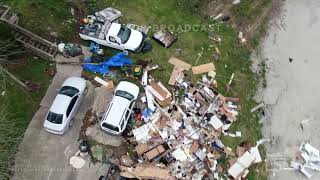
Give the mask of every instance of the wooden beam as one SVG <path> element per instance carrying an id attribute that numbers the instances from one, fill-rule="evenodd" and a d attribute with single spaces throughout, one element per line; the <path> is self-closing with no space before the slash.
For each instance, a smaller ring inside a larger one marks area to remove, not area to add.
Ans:
<path id="1" fill-rule="evenodd" d="M 0 71 L 3 71 L 5 73 L 17 83 L 22 87 L 27 90 L 30 90 L 30 88 L 24 83 L 17 78 L 17 77 L 12 74 L 7 70 L 0 65 Z"/>

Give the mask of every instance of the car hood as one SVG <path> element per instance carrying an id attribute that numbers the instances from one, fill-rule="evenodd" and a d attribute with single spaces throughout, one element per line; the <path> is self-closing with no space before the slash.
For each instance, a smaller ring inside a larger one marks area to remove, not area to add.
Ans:
<path id="1" fill-rule="evenodd" d="M 125 43 L 126 49 L 132 50 L 133 51 L 139 47 L 143 40 L 143 34 L 141 32 L 131 29 L 131 34 L 127 42 Z"/>

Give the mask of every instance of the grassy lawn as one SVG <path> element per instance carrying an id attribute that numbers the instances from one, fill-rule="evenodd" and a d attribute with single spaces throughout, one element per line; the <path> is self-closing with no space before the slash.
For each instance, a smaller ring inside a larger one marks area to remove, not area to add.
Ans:
<path id="1" fill-rule="evenodd" d="M 39 103 L 44 95 L 49 84 L 49 78 L 45 71 L 47 65 L 46 61 L 38 60 L 34 60 L 30 57 L 27 56 L 28 58 L 25 65 L 20 66 L 13 69 L 8 70 L 24 81 L 29 81 L 40 85 L 39 92 L 35 93 L 28 92 L 22 89 L 16 84 L 8 77 L 6 77 L 5 90 L 5 95 L 0 97 L 0 153 L 0 177 L 5 177 L 8 170 L 8 164 L 9 160 L 13 160 L 13 156 L 16 151 L 16 148 L 22 137 L 33 115 L 38 108 L 39 107 Z M 1 93 L 2 91 L 5 89 L 1 89 Z"/>
<path id="2" fill-rule="evenodd" d="M 242 131 L 242 138 L 237 138 L 223 137 L 223 142 L 228 146 L 234 149 L 241 141 L 248 140 L 253 143 L 262 137 L 257 117 L 250 113 L 250 109 L 256 105 L 253 98 L 257 84 L 261 79 L 261 75 L 252 73 L 250 69 L 251 62 L 250 57 L 251 50 L 245 45 L 240 44 L 237 39 L 237 34 L 228 23 L 219 24 L 215 21 L 205 20 L 195 13 L 177 8 L 176 1 L 170 0 L 137 0 L 133 1 L 117 0 L 98 0 L 78 1 L 71 3 L 66 3 L 66 1 L 46 0 L 5 0 L 6 3 L 14 8 L 21 18 L 20 24 L 28 29 L 46 37 L 50 37 L 50 32 L 57 32 L 59 36 L 58 39 L 69 39 L 77 35 L 74 31 L 74 22 L 70 11 L 71 7 L 75 7 L 87 13 L 102 9 L 109 6 L 113 6 L 123 12 L 122 23 L 129 22 L 135 24 L 145 25 L 153 27 L 148 31 L 150 37 L 158 26 L 165 25 L 178 35 L 178 41 L 170 48 L 166 49 L 152 40 L 153 50 L 145 54 L 138 54 L 130 53 L 130 58 L 134 60 L 143 59 L 152 61 L 159 64 L 163 67 L 163 71 L 155 71 L 153 76 L 166 84 L 173 69 L 173 65 L 169 64 L 168 60 L 171 56 L 175 56 L 195 66 L 198 54 L 202 52 L 202 55 L 197 64 L 198 65 L 210 62 L 214 62 L 218 75 L 227 77 L 226 79 L 217 77 L 218 85 L 218 91 L 226 96 L 239 97 L 241 101 L 241 114 L 239 120 L 233 124 L 231 131 Z M 14 133 L 12 136 L 17 137 L 21 136 L 26 128 L 44 92 L 37 94 L 32 94 L 19 90 L 14 86 L 8 85 L 8 91 L 5 101 L 9 102 L 8 112 L 10 112 L 10 119 L 18 119 L 14 122 L 19 122 L 17 126 L 8 120 L 8 126 L 12 128 Z M 42 61 L 31 61 L 26 68 L 16 70 L 13 72 L 27 80 L 28 78 L 36 82 L 42 82 L 45 88 L 49 83 L 46 76 L 42 74 L 45 63 Z M 249 179 L 266 179 L 266 172 L 262 163 L 249 172 Z M 239 8 L 234 10 L 235 14 L 241 16 L 250 16 L 254 12 L 246 11 L 254 1 L 245 1 Z M 226 85 L 232 73 L 235 73 L 235 78 L 241 81 L 234 81 L 232 85 L 232 91 L 230 94 L 226 92 Z M 214 30 L 210 33 L 219 36 L 222 40 L 221 44 L 208 38 L 208 30 Z M 213 59 L 213 54 L 216 46 L 220 51 L 220 57 L 217 61 Z M 180 30 L 189 25 L 197 28 L 193 30 L 182 32 Z M 182 49 L 181 56 L 176 55 L 176 49 Z M 107 49 L 106 53 L 111 56 L 115 51 Z M 201 76 L 194 76 L 194 81 Z M 13 149 L 8 148 L 8 153 Z M 244 10 L 247 14 L 242 14 Z"/>

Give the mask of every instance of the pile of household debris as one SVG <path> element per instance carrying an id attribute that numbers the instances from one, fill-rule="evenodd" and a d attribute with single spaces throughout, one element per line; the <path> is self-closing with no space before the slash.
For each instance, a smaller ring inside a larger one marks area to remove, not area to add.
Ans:
<path id="1" fill-rule="evenodd" d="M 145 95 L 140 99 L 146 103 L 146 107 L 130 122 L 134 138 L 131 142 L 136 144 L 135 150 L 138 156 L 136 161 L 127 165 L 123 163 L 120 166 L 121 176 L 129 178 L 152 179 L 202 179 L 205 177 L 212 177 L 215 179 L 219 179 L 223 177 L 233 179 L 241 179 L 246 177 L 249 172 L 248 168 L 252 165 L 262 161 L 258 148 L 258 146 L 267 140 L 261 140 L 256 143 L 256 146 L 252 146 L 250 142 L 242 142 L 235 151 L 225 145 L 220 139 L 221 136 L 241 137 L 241 131 L 229 132 L 230 126 L 236 121 L 239 114 L 240 107 L 238 98 L 226 97 L 214 90 L 217 85 L 214 79 L 215 73 L 215 69 L 213 63 L 193 67 L 189 64 L 181 60 L 172 57 L 168 62 L 175 66 L 168 84 L 173 85 L 173 91 L 171 92 L 160 82 L 156 80 L 149 75 L 149 67 L 145 68 L 142 78 L 142 84 L 145 90 Z M 194 74 L 206 73 L 201 80 L 194 84 L 188 78 L 185 72 L 189 70 L 191 68 Z M 226 168 L 226 158 L 230 159 Z"/>
<path id="2" fill-rule="evenodd" d="M 320 154 L 319 150 L 312 146 L 311 144 L 307 143 L 302 143 L 299 149 L 301 153 L 301 157 L 302 157 L 301 161 L 295 162 L 296 161 L 291 161 L 291 167 L 294 169 L 299 171 L 304 174 L 307 178 L 311 178 L 313 175 L 314 171 L 320 171 Z"/>
<path id="3" fill-rule="evenodd" d="M 128 154 L 120 157 L 119 169 L 121 176 L 129 178 L 148 179 L 201 179 L 205 178 L 216 179 L 244 179 L 248 175 L 250 166 L 262 161 L 259 151 L 258 146 L 267 140 L 259 140 L 254 147 L 249 141 L 241 142 L 234 150 L 224 144 L 221 140 L 221 136 L 229 136 L 235 138 L 241 137 L 242 132 L 229 130 L 233 123 L 237 121 L 241 108 L 238 98 L 224 96 L 216 91 L 217 85 L 215 67 L 212 62 L 205 64 L 194 66 L 174 57 L 170 58 L 168 62 L 174 66 L 168 84 L 172 87 L 171 91 L 162 83 L 151 76 L 153 71 L 160 66 L 152 65 L 147 61 L 140 60 L 135 64 L 127 57 L 127 53 L 120 53 L 110 58 L 105 58 L 103 51 L 98 44 L 104 45 L 104 41 L 97 41 L 97 39 L 105 40 L 105 36 L 111 36 L 109 31 L 112 24 L 116 24 L 121 12 L 108 8 L 94 15 L 90 16 L 84 24 L 80 37 L 96 42 L 91 44 L 90 49 L 93 55 L 84 59 L 83 70 L 101 74 L 107 79 L 95 78 L 98 83 L 108 87 L 114 78 L 117 72 L 112 70 L 117 66 L 128 77 L 141 78 L 141 84 L 144 89 L 144 93 L 141 98 L 144 107 L 134 107 L 128 123 L 126 135 L 128 140 L 135 148 L 135 154 Z M 175 35 L 164 28 L 154 34 L 153 38 L 167 49 L 178 39 Z M 193 75 L 202 75 L 202 79 L 195 83 L 193 78 L 188 76 L 190 69 Z M 234 75 L 233 73 L 227 86 L 229 92 Z M 141 28 L 130 25 L 131 31 Z M 220 54 L 219 48 L 215 47 L 216 53 Z M 97 22 L 105 23 L 98 27 Z M 200 52 L 196 64 L 202 55 Z M 99 17 L 106 17 L 103 19 L 96 19 Z M 143 32 L 147 34 L 147 29 Z"/>

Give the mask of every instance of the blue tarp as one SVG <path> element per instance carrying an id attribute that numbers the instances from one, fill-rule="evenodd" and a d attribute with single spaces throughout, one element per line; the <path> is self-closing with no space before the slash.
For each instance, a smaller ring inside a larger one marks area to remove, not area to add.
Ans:
<path id="1" fill-rule="evenodd" d="M 95 73 L 99 73 L 105 75 L 109 73 L 109 67 L 119 67 L 123 66 L 127 64 L 132 64 L 131 58 L 130 60 L 125 53 L 119 53 L 114 56 L 106 60 L 105 61 L 98 64 L 93 64 L 89 63 L 83 64 L 83 69 L 87 71 L 90 71 Z"/>

